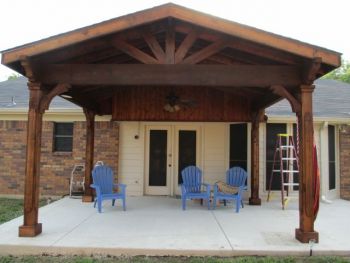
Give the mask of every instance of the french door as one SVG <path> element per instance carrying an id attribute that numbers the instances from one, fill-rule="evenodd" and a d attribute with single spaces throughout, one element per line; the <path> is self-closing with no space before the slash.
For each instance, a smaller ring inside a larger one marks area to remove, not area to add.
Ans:
<path id="1" fill-rule="evenodd" d="M 182 183 L 181 172 L 184 168 L 190 165 L 199 165 L 200 157 L 200 127 L 189 125 L 184 126 L 178 125 L 160 126 L 162 125 L 146 126 L 146 160 L 145 171 L 145 195 L 180 195 L 180 189 L 179 185 Z"/>

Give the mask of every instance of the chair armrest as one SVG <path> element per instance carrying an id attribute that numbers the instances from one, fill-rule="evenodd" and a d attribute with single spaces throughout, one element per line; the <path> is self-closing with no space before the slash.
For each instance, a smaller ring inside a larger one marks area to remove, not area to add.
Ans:
<path id="1" fill-rule="evenodd" d="M 210 195 L 211 185 L 206 183 L 202 183 L 202 185 L 206 187 L 206 191 L 208 195 Z"/>
<path id="2" fill-rule="evenodd" d="M 238 193 L 241 197 L 243 191 L 248 189 L 247 188 L 246 186 L 239 186 L 239 190 Z"/>
<path id="3" fill-rule="evenodd" d="M 94 189 L 95 189 L 97 197 L 98 196 L 101 194 L 100 190 L 100 186 L 95 184 L 91 184 L 90 187 Z"/>
<path id="4" fill-rule="evenodd" d="M 126 184 L 113 184 L 114 187 L 117 187 L 121 189 L 121 193 L 124 194 L 125 194 L 126 186 Z"/>

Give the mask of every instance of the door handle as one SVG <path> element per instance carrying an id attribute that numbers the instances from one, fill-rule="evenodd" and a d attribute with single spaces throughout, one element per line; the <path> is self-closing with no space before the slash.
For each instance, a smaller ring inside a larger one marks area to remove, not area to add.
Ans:
<path id="1" fill-rule="evenodd" d="M 169 164 L 168 167 L 171 167 L 173 165 Z"/>

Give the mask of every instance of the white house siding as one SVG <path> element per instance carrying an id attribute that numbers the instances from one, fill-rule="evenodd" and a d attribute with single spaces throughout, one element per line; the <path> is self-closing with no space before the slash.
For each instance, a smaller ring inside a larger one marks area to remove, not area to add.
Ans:
<path id="1" fill-rule="evenodd" d="M 127 184 L 127 194 L 133 196 L 138 196 L 143 195 L 144 175 L 143 177 L 144 169 L 144 133 L 140 131 L 140 126 L 138 122 L 121 122 L 120 124 L 119 137 L 119 168 L 118 177 L 121 183 Z M 139 139 L 135 139 L 135 135 L 139 135 Z"/>
<path id="2" fill-rule="evenodd" d="M 118 176 L 120 181 L 128 185 L 127 191 L 129 195 L 134 195 L 139 196 L 144 194 L 145 154 L 145 127 L 148 125 L 169 125 L 174 131 L 176 127 L 183 127 L 191 124 L 187 123 L 174 123 L 120 122 L 119 157 L 119 172 Z M 225 173 L 228 168 L 229 162 L 229 123 L 195 123 L 194 126 L 199 127 L 200 135 L 201 151 L 198 165 L 202 168 L 205 181 L 212 184 L 219 180 L 225 180 Z M 330 199 L 339 197 L 339 188 L 337 183 L 337 191 L 331 194 L 328 189 L 328 128 L 327 123 L 316 123 L 314 127 L 315 142 L 317 146 L 319 167 L 321 175 L 321 194 Z M 259 193 L 262 199 L 266 200 L 267 191 L 265 187 L 266 183 L 265 155 L 266 151 L 266 123 L 260 125 L 259 135 L 260 145 L 259 152 L 260 156 L 259 161 Z M 246 199 L 250 194 L 250 138 L 251 126 L 248 124 L 248 190 L 245 195 Z M 287 123 L 287 132 L 292 133 L 293 123 Z M 337 173 L 337 182 L 339 182 L 339 173 Z M 136 134 L 139 138 L 135 139 Z M 336 152 L 338 155 L 338 148 Z"/>
<path id="3" fill-rule="evenodd" d="M 205 123 L 203 126 L 203 152 L 204 157 L 203 160 L 203 170 L 205 181 L 208 183 L 213 184 L 219 180 L 225 180 L 225 173 L 228 167 L 229 159 L 228 161 L 229 149 L 229 139 L 228 124 L 218 123 Z"/>

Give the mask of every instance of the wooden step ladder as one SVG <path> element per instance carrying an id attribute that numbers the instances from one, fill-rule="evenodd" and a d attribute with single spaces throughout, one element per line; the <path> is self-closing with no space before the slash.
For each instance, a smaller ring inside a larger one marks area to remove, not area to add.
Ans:
<path id="1" fill-rule="evenodd" d="M 287 197 L 289 196 L 289 186 L 299 186 L 299 183 L 294 183 L 294 175 L 299 173 L 299 164 L 298 155 L 295 146 L 294 141 L 292 136 L 288 134 L 277 134 L 275 150 L 269 185 L 267 201 L 269 201 L 271 196 L 272 181 L 275 173 L 281 178 L 281 193 L 282 209 L 284 210 L 288 200 L 285 196 L 285 187 Z M 279 167 L 280 168 L 276 167 L 276 163 L 279 163 Z"/>

